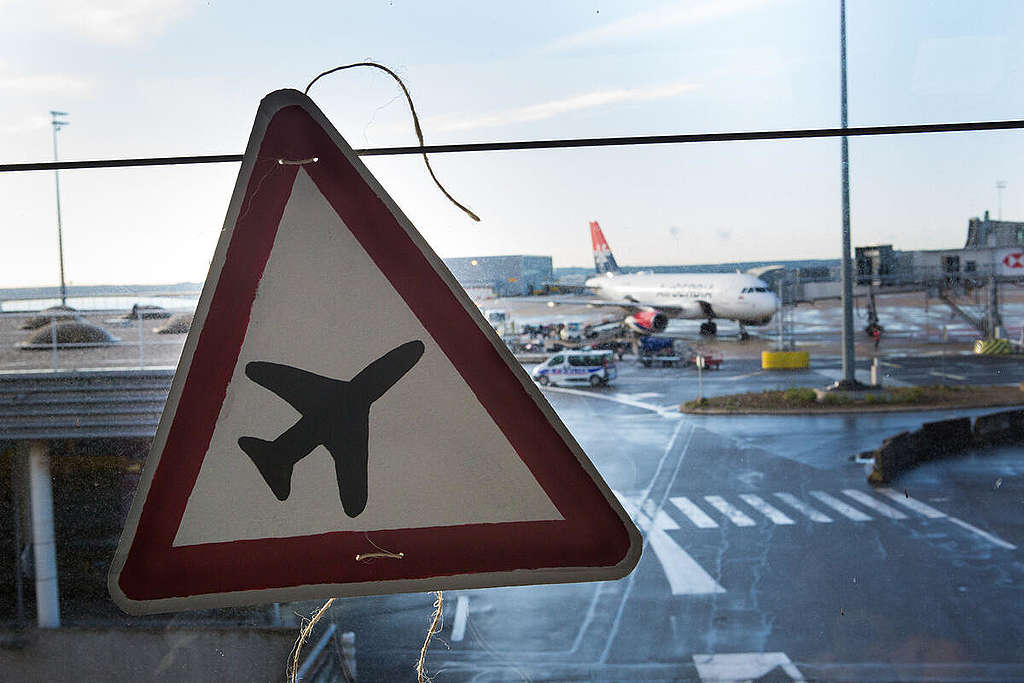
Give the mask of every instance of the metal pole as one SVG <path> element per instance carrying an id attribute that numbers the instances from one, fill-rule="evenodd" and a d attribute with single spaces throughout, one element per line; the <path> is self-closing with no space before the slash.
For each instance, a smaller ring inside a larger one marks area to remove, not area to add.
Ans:
<path id="1" fill-rule="evenodd" d="M 22 481 L 18 464 L 21 459 L 20 453 L 10 449 L 12 467 L 11 472 L 11 481 L 13 501 L 15 554 L 15 574 L 14 578 L 16 599 L 16 627 L 20 630 L 24 625 L 24 606 L 23 593 L 21 528 L 22 524 L 21 505 L 21 489 Z"/>
<path id="2" fill-rule="evenodd" d="M 778 308 L 776 312 L 777 326 L 777 333 L 778 337 L 777 342 L 777 350 L 781 351 L 785 350 L 784 341 L 783 303 L 783 281 L 781 278 L 778 282 Z"/>
<path id="3" fill-rule="evenodd" d="M 34 566 L 38 628 L 60 628 L 60 614 L 54 526 L 54 513 L 48 443 L 34 440 L 28 444 L 29 452 L 30 502 L 31 510 Z"/>
<path id="4" fill-rule="evenodd" d="M 143 333 L 142 314 L 142 310 L 141 306 L 136 305 L 135 309 L 138 335 L 139 353 L 139 367 L 142 368 L 145 364 Z"/>
<path id="5" fill-rule="evenodd" d="M 848 147 L 848 138 L 844 135 L 841 140 L 842 247 L 841 268 L 841 279 L 843 315 L 842 328 L 842 384 L 852 386 L 856 384 L 855 373 L 855 354 L 853 333 L 853 293 L 850 226 L 849 156 Z M 841 128 L 848 128 L 847 103 L 846 30 L 845 7 L 845 0 L 840 0 L 840 43 L 841 91 Z"/>
<path id="6" fill-rule="evenodd" d="M 60 195 L 59 170 L 55 170 L 56 205 L 57 213 L 58 241 L 59 256 L 61 305 L 66 307 L 66 289 L 62 237 L 62 221 Z M 57 134 L 61 127 L 68 124 L 66 121 L 58 120 L 58 117 L 68 115 L 64 112 L 51 111 L 53 140 L 54 162 L 58 162 L 58 155 Z"/>

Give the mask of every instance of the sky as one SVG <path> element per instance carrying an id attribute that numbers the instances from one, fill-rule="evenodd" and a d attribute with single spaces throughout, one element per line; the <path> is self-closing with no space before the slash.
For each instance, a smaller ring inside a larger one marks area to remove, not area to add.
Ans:
<path id="1" fill-rule="evenodd" d="M 0 0 L 0 163 L 53 160 L 50 109 L 68 112 L 69 125 L 58 133 L 59 156 L 63 160 L 242 153 L 261 97 L 281 87 L 303 88 L 317 74 L 336 65 L 371 59 L 396 69 L 412 92 L 428 144 L 838 126 L 839 120 L 839 0 L 714 0 L 482 3 L 477 1 L 229 2 L 182 0 Z M 839 141 L 833 139 L 435 155 L 431 161 L 448 190 L 483 218 L 475 224 L 442 197 L 416 156 L 363 159 L 441 257 L 522 253 L 552 255 L 555 267 L 592 265 L 587 222 L 599 220 L 620 265 L 686 264 L 840 257 Z M 848 0 L 849 121 L 851 126 L 1020 118 L 1024 102 L 1024 4 L 1014 0 Z M 66 274 L 70 284 L 166 283 L 204 280 L 238 169 L 237 163 L 199 166 L 63 171 L 60 176 Z M 1024 131 L 905 136 L 850 140 L 853 245 L 891 243 L 899 250 L 962 247 L 968 218 L 999 209 L 996 181 L 1004 181 L 1002 216 L 1024 220 Z M 56 208 L 53 172 L 0 173 L 0 288 L 58 283 Z M 416 144 L 410 117 L 397 85 L 380 72 L 351 70 L 320 80 L 309 93 L 353 147 Z"/>

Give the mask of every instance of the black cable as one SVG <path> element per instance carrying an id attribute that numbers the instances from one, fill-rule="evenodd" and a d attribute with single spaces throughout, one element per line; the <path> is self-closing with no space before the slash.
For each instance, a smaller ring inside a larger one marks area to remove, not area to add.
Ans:
<path id="1" fill-rule="evenodd" d="M 687 143 L 800 139 L 978 131 L 1011 130 L 1024 128 L 1024 120 L 995 121 L 808 129 L 641 136 L 447 144 L 420 146 L 386 147 L 354 149 L 358 156 L 386 156 L 473 152 L 529 150 Z M 77 169 L 238 162 L 242 160 L 242 155 L 229 155 L 179 156 L 169 157 L 0 164 L 0 172 Z"/>

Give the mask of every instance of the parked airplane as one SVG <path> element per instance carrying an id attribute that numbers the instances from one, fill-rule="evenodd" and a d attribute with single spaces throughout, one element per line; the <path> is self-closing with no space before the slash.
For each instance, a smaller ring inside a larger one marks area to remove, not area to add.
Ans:
<path id="1" fill-rule="evenodd" d="M 669 318 L 705 319 L 700 328 L 701 335 L 710 336 L 717 333 L 716 319 L 726 319 L 739 321 L 741 337 L 747 337 L 745 327 L 766 325 L 772 318 L 778 306 L 778 299 L 763 280 L 749 273 L 622 274 L 598 223 L 593 220 L 590 224 L 595 265 L 598 275 L 587 280 L 585 285 L 603 300 L 589 303 L 597 305 L 612 305 L 634 310 L 624 321 L 630 329 L 643 334 L 660 333 L 666 328 Z"/>
<path id="2" fill-rule="evenodd" d="M 293 467 L 319 445 L 324 445 L 334 460 L 340 500 L 347 515 L 354 518 L 364 510 L 368 495 L 368 445 L 370 405 L 379 398 L 410 370 L 424 353 L 425 345 L 418 339 L 401 345 L 374 361 L 348 381 L 325 377 L 287 365 L 256 360 L 245 365 L 245 373 L 251 380 L 277 394 L 302 414 L 301 418 L 273 441 L 245 436 L 238 439 L 239 446 L 251 459 L 276 497 L 283 502 L 290 496 Z"/>

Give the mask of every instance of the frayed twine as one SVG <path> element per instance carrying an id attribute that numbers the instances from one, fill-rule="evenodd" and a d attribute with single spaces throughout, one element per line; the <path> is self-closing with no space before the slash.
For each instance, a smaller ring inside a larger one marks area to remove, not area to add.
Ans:
<path id="1" fill-rule="evenodd" d="M 306 87 L 303 93 L 308 95 L 309 90 L 320 78 L 342 70 L 358 67 L 369 67 L 382 70 L 396 80 L 404 94 L 413 118 L 415 132 L 421 148 L 425 147 L 421 126 L 409 91 L 399 76 L 389 68 L 377 63 L 367 61 L 339 66 L 317 75 Z M 473 220 L 479 223 L 480 219 L 475 213 L 455 199 L 442 185 L 433 171 L 426 152 L 422 151 L 423 160 L 430 175 L 437 186 L 447 199 L 464 212 Z"/>
<path id="2" fill-rule="evenodd" d="M 355 556 L 355 561 L 366 562 L 370 562 L 377 558 L 396 559 L 403 559 L 405 556 L 404 552 L 394 552 L 384 549 L 373 541 L 367 533 L 363 535 L 369 543 L 376 548 L 378 552 L 372 552 L 360 553 Z"/>
<path id="3" fill-rule="evenodd" d="M 334 602 L 336 598 L 330 598 L 301 629 L 299 637 L 294 647 L 292 661 L 288 673 L 290 683 L 297 683 L 297 674 L 301 650 L 315 626 Z"/>
<path id="4" fill-rule="evenodd" d="M 431 641 L 435 634 L 440 632 L 441 628 L 440 624 L 443 613 L 443 591 L 435 591 L 436 599 L 434 603 L 434 611 L 431 624 L 420 652 L 420 656 L 415 669 L 417 674 L 417 683 L 429 683 L 432 679 L 425 674 L 424 667 L 425 657 Z"/>

